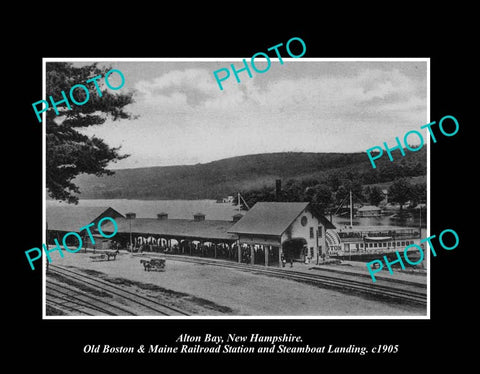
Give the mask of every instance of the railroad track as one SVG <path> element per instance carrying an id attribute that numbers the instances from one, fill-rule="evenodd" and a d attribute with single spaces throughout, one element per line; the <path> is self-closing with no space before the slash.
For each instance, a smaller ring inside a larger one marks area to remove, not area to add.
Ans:
<path id="1" fill-rule="evenodd" d="M 120 316 L 151 315 L 174 316 L 188 316 L 189 314 L 175 307 L 165 304 L 159 302 L 96 278 L 70 270 L 60 266 L 50 264 L 48 273 L 55 273 L 76 283 L 82 286 L 78 287 L 55 280 L 51 278 L 46 280 L 46 292 L 47 294 L 46 303 L 63 310 L 69 310 L 85 315 L 103 315 Z M 90 289 L 93 293 L 103 296 L 95 296 L 87 290 L 81 290 L 82 287 Z"/>
<path id="2" fill-rule="evenodd" d="M 206 265 L 220 266 L 247 272 L 282 278 L 307 283 L 321 287 L 326 287 L 343 290 L 350 293 L 354 292 L 366 295 L 423 305 L 427 305 L 427 297 L 425 288 L 421 285 L 416 285 L 412 282 L 406 282 L 400 283 L 388 280 L 379 280 L 375 283 L 371 282 L 370 278 L 367 279 L 354 274 L 343 274 L 335 276 L 323 274 L 308 274 L 303 272 L 283 269 L 279 268 L 271 268 L 258 265 L 249 265 L 209 259 L 167 254 L 166 257 L 179 261 L 195 263 Z"/>
<path id="3" fill-rule="evenodd" d="M 105 302 L 105 301 L 80 290 L 74 286 L 63 284 L 57 281 L 47 280 L 46 284 L 47 302 L 53 303 L 62 309 L 71 310 L 86 315 L 110 315 L 112 316 L 121 314 L 134 315 L 131 311 L 114 304 Z"/>
<path id="4" fill-rule="evenodd" d="M 74 302 L 69 302 L 68 300 L 48 297 L 50 298 L 46 301 L 46 305 L 51 307 L 57 310 L 68 313 L 75 313 L 75 315 L 84 316 L 91 316 L 95 315 L 95 311 L 85 311 L 85 305 L 80 305 Z"/>

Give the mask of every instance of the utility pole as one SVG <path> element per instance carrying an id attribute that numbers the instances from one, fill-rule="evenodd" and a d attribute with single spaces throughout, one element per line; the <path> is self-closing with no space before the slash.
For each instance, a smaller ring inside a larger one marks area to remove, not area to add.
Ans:
<path id="1" fill-rule="evenodd" d="M 420 212 L 419 223 L 419 236 L 421 239 L 422 233 L 422 207 L 420 204 L 419 214 Z"/>
<path id="2" fill-rule="evenodd" d="M 352 191 L 350 188 L 350 228 L 353 228 L 353 212 L 352 195 Z"/>
<path id="3" fill-rule="evenodd" d="M 49 235 L 48 224 L 48 220 L 46 223 L 46 245 L 48 249 L 49 241 Z M 47 258 L 46 265 L 46 270 L 48 273 L 49 267 L 49 262 Z"/>
<path id="4" fill-rule="evenodd" d="M 126 217 L 129 222 L 129 239 L 130 251 L 133 253 L 132 233 L 132 219 L 136 218 L 136 217 L 135 213 L 129 212 L 131 213 L 126 213 Z"/>

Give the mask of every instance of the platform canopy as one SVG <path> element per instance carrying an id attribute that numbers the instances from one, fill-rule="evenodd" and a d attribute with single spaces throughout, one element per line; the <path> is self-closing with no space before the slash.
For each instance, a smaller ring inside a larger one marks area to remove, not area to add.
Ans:
<path id="1" fill-rule="evenodd" d="M 116 220 L 118 233 L 129 233 L 146 236 L 151 235 L 160 236 L 166 238 L 183 238 L 193 240 L 202 240 L 207 241 L 209 240 L 234 242 L 238 237 L 228 232 L 233 223 L 232 221 L 214 220 L 202 220 L 202 221 L 182 219 L 166 219 L 144 218 L 136 218 L 132 219 L 120 218 Z M 106 233 L 113 232 L 114 229 L 112 223 L 106 222 L 102 227 L 102 231 Z"/>

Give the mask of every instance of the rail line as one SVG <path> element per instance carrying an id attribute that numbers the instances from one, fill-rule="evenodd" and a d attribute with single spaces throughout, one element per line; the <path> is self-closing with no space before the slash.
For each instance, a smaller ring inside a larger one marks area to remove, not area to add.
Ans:
<path id="1" fill-rule="evenodd" d="M 79 305 L 83 304 L 84 306 L 96 311 L 111 315 L 138 315 L 136 311 L 139 308 L 143 311 L 157 315 L 172 316 L 188 316 L 189 314 L 177 308 L 159 302 L 117 286 L 111 284 L 105 281 L 58 266 L 50 264 L 49 271 L 78 282 L 95 290 L 116 296 L 125 302 L 128 302 L 128 305 L 122 305 L 97 298 L 87 292 L 83 292 L 70 285 L 64 284 L 50 280 L 47 281 L 47 288 L 53 289 L 53 293 L 57 292 L 57 295 L 52 296 L 59 298 L 59 293 L 67 296 L 68 301 L 75 302 Z M 129 305 L 135 308 L 134 310 L 128 309 Z"/>
<path id="2" fill-rule="evenodd" d="M 58 310 L 72 312 L 78 313 L 76 314 L 80 315 L 84 315 L 91 316 L 95 314 L 93 314 L 85 311 L 84 306 L 80 309 L 71 305 L 72 303 L 59 299 L 53 300 L 50 297 L 47 301 L 46 299 L 46 305 Z M 70 305 L 65 305 L 68 303 Z"/>
<path id="3" fill-rule="evenodd" d="M 67 297 L 57 295 L 53 295 L 48 291 L 47 297 L 46 304 L 66 312 L 74 312 L 80 315 L 111 315 L 110 313 L 106 313 L 105 310 L 96 307 L 84 302 L 72 299 L 71 296 Z"/>
<path id="4" fill-rule="evenodd" d="M 135 314 L 126 309 L 92 296 L 69 285 L 58 283 L 55 281 L 47 280 L 46 285 L 46 289 L 48 297 L 48 300 L 54 299 L 63 301 L 65 303 L 76 304 L 78 307 L 96 312 L 99 312 L 105 315 L 119 315 L 111 310 L 113 309 L 129 315 L 133 315 Z M 93 313 L 86 312 L 90 315 Z"/>
<path id="5" fill-rule="evenodd" d="M 242 271 L 293 280 L 311 284 L 321 287 L 327 287 L 344 290 L 350 292 L 354 291 L 359 293 L 423 305 L 427 305 L 427 297 L 425 289 L 422 285 L 416 285 L 412 282 L 408 283 L 400 283 L 402 287 L 393 286 L 398 284 L 388 280 L 378 280 L 375 284 L 371 282 L 369 278 L 365 281 L 359 280 L 357 275 L 353 274 L 349 275 L 342 273 L 342 277 L 320 274 L 308 274 L 300 271 L 286 270 L 278 268 L 271 268 L 259 265 L 250 265 L 235 263 L 231 263 L 226 261 L 167 254 L 166 257 L 178 261 L 225 267 Z"/>

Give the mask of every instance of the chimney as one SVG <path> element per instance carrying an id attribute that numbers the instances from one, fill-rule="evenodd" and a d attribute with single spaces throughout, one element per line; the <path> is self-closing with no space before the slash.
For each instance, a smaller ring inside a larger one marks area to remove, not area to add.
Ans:
<path id="1" fill-rule="evenodd" d="M 276 179 L 275 186 L 275 201 L 277 201 L 277 202 L 281 200 L 281 179 Z"/>
<path id="2" fill-rule="evenodd" d="M 157 219 L 160 220 L 167 220 L 168 218 L 168 213 L 162 212 L 157 214 Z"/>
<path id="3" fill-rule="evenodd" d="M 239 213 L 235 214 L 233 217 L 233 221 L 234 223 L 238 222 L 242 217 L 243 219 L 243 214 Z"/>
<path id="4" fill-rule="evenodd" d="M 129 219 L 135 219 L 136 217 L 136 213 L 130 212 L 128 213 L 126 213 L 126 218 Z"/>
<path id="5" fill-rule="evenodd" d="M 201 213 L 198 213 L 194 214 L 194 221 L 198 222 L 201 221 L 205 221 L 205 214 Z"/>

